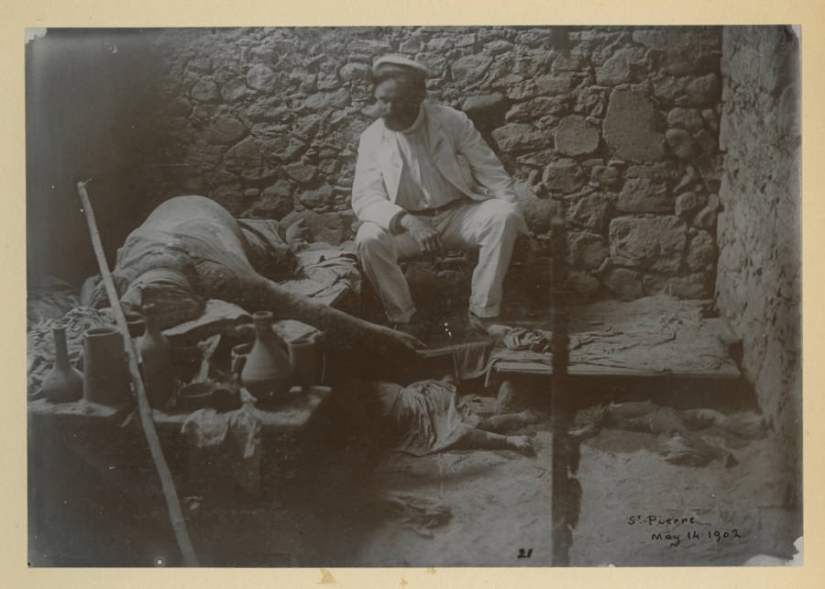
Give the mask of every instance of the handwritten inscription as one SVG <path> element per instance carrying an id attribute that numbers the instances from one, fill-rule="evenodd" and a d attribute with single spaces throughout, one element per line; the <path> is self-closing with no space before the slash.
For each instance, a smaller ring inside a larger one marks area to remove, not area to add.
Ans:
<path id="1" fill-rule="evenodd" d="M 643 515 L 633 515 L 627 516 L 627 525 L 637 527 L 655 528 L 650 534 L 650 541 L 663 543 L 672 548 L 680 547 L 684 542 L 694 542 L 708 541 L 717 543 L 734 541 L 743 538 L 738 529 L 718 529 L 714 528 L 708 529 L 685 528 L 689 526 L 702 525 L 702 522 L 697 521 L 695 516 L 672 517 L 655 514 Z"/>
<path id="2" fill-rule="evenodd" d="M 659 515 L 630 515 L 627 519 L 628 525 L 669 526 L 691 524 L 696 524 L 695 516 L 683 517 L 667 517 Z"/>

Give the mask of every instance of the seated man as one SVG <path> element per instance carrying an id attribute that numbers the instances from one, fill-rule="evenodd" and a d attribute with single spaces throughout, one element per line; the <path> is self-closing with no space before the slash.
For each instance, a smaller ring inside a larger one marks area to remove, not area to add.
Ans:
<path id="1" fill-rule="evenodd" d="M 363 222 L 356 237 L 356 248 L 365 273 L 378 293 L 389 321 L 398 329 L 406 329 L 416 312 L 399 260 L 446 249 L 478 249 L 479 258 L 472 277 L 469 317 L 471 325 L 483 327 L 484 321 L 498 317 L 502 300 L 502 285 L 517 237 L 528 233 L 526 223 L 514 202 L 516 198 L 510 177 L 471 121 L 464 113 L 445 106 L 425 102 L 427 70 L 423 65 L 401 57 L 389 56 L 378 60 L 373 68 L 376 105 L 380 117 L 361 135 L 353 187 L 352 205 L 356 216 Z"/>

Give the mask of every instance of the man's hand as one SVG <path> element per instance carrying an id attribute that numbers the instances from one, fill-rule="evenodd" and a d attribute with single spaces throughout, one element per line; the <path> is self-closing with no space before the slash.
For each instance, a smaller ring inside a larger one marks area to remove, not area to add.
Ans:
<path id="1" fill-rule="evenodd" d="M 431 253 L 435 253 L 441 250 L 441 242 L 438 233 L 429 225 L 418 218 L 410 214 L 404 214 L 400 220 L 399 223 L 416 241 L 424 252 Z"/>

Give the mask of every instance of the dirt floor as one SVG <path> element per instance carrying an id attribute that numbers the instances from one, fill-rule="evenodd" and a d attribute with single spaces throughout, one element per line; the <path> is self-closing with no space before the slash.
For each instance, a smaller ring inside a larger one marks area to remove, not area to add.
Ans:
<path id="1" fill-rule="evenodd" d="M 552 436 L 544 423 L 527 427 L 537 449 L 536 457 L 525 457 L 511 451 L 449 451 L 422 458 L 393 454 L 383 456 L 368 479 L 349 480 L 352 464 L 318 477 L 302 492 L 293 492 L 264 505 L 219 505 L 208 500 L 189 513 L 191 531 L 202 561 L 219 566 L 437 566 L 551 566 L 551 466 Z M 716 463 L 700 468 L 670 465 L 656 452 L 659 441 L 651 434 L 606 430 L 582 443 L 578 479 L 583 490 L 579 523 L 574 530 L 570 561 L 573 566 L 738 566 L 754 555 L 767 554 L 789 559 L 793 554 L 792 543 L 801 533 L 800 515 L 781 508 L 783 486 L 777 469 L 769 461 L 769 442 L 764 438 L 735 449 L 738 465 L 728 468 Z M 678 518 L 680 523 L 663 523 L 669 518 Z"/>
<path id="2" fill-rule="evenodd" d="M 269 483 L 265 497 L 249 497 L 232 487 L 198 488 L 180 486 L 192 538 L 202 566 L 551 566 L 551 468 L 552 436 L 548 422 L 521 428 L 532 437 L 537 453 L 529 458 L 512 451 L 456 450 L 418 458 L 397 453 L 371 453 L 360 438 L 333 434 L 304 458 L 304 466 Z M 703 468 L 668 464 L 658 452 L 662 441 L 653 434 L 605 429 L 582 442 L 578 477 L 582 490 L 581 508 L 570 554 L 572 566 L 739 565 L 758 553 L 790 559 L 793 541 L 801 535 L 801 515 L 782 509 L 782 469 L 772 462 L 769 438 L 729 445 L 739 464 L 726 468 L 718 460 Z M 160 494 L 152 491 L 151 470 L 143 472 L 140 486 L 126 473 L 102 486 L 98 481 L 112 472 L 100 473 L 86 454 L 68 460 L 53 449 L 52 501 L 40 505 L 33 550 L 35 564 L 47 566 L 147 566 L 176 564 L 174 545 Z M 492 400 L 488 397 L 470 399 L 481 409 Z M 71 482 L 82 474 L 82 484 Z"/>

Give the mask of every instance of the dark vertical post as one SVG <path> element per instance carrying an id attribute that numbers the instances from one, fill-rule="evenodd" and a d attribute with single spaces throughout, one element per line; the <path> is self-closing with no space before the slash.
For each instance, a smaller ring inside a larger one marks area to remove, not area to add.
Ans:
<path id="1" fill-rule="evenodd" d="M 568 385 L 569 338 L 568 333 L 568 311 L 565 291 L 567 274 L 566 253 L 566 240 L 564 220 L 559 214 L 552 219 L 553 270 L 551 295 L 553 327 L 552 332 L 552 363 L 551 404 L 553 435 L 552 466 L 552 503 L 553 549 L 552 558 L 553 566 L 569 566 L 572 541 L 572 527 L 578 518 L 578 484 L 573 475 L 576 469 L 573 442 L 568 433 L 572 420 L 572 408 Z"/>

